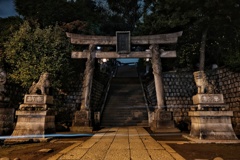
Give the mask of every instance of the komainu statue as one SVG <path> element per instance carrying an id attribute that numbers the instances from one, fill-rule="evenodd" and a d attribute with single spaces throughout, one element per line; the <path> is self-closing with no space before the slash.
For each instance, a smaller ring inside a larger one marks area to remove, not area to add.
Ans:
<path id="1" fill-rule="evenodd" d="M 29 94 L 38 94 L 40 90 L 41 94 L 46 95 L 50 94 L 49 93 L 49 90 L 51 85 L 49 79 L 48 80 L 49 76 L 49 73 L 45 72 L 46 73 L 42 73 L 40 77 L 38 82 L 36 83 L 37 82 L 33 82 L 33 83 L 29 90 Z"/>
<path id="2" fill-rule="evenodd" d="M 198 88 L 198 93 L 200 94 L 207 93 L 212 94 L 214 92 L 214 88 L 213 84 L 212 84 L 207 81 L 206 74 L 205 75 L 204 71 L 199 71 L 192 73 L 194 74 L 194 78 L 196 85 Z"/>
<path id="3" fill-rule="evenodd" d="M 5 85 L 7 76 L 5 71 L 0 67 L 0 96 L 3 96 L 4 97 L 6 90 L 5 89 Z"/>

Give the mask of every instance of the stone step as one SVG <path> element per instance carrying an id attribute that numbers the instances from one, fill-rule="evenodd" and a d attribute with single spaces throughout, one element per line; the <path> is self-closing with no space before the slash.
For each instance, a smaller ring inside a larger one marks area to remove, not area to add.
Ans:
<path id="1" fill-rule="evenodd" d="M 145 108 L 132 109 L 135 107 L 127 108 L 121 108 L 123 107 L 119 108 L 117 107 L 115 108 L 105 108 L 104 112 L 105 111 L 110 111 L 125 112 L 130 112 L 128 111 L 135 112 L 147 112 L 147 109 Z"/>
<path id="2" fill-rule="evenodd" d="M 139 126 L 137 125 L 144 126 L 148 126 L 148 115 L 140 83 L 138 77 L 116 77 L 112 79 L 109 94 L 108 100 L 103 113 L 102 117 L 101 126 Z"/>
<path id="3" fill-rule="evenodd" d="M 119 108 L 115 106 L 116 107 L 106 108 L 105 107 L 104 112 L 112 111 L 121 112 L 130 112 L 128 111 L 133 112 L 146 112 L 147 114 L 147 109 L 143 107 L 144 108 L 137 108 L 137 109 L 133 107 L 131 108 Z"/>
<path id="4" fill-rule="evenodd" d="M 104 118 L 108 117 L 121 116 L 121 117 L 128 116 L 138 117 L 141 116 L 146 116 L 147 118 L 148 114 L 147 112 L 143 112 L 135 111 L 136 112 L 128 111 L 121 111 L 117 112 L 119 111 L 114 111 L 114 113 L 109 111 L 107 111 L 101 116 Z"/>
<path id="5" fill-rule="evenodd" d="M 135 118 L 141 117 L 142 118 L 147 118 L 148 114 L 144 113 L 146 114 L 140 113 L 134 113 L 136 114 L 132 113 L 122 112 L 123 113 L 113 114 L 107 113 L 103 115 L 102 116 L 103 119 L 108 119 L 108 117 L 119 119 L 126 118 L 126 117 Z"/>
<path id="6" fill-rule="evenodd" d="M 138 113 L 145 114 L 143 113 L 147 114 L 147 110 L 133 110 L 129 109 L 125 110 L 121 110 L 116 108 L 117 109 L 105 109 L 104 112 L 107 112 L 105 113 L 110 112 L 114 115 L 115 114 L 122 113 L 120 114 L 125 113 L 132 113 L 130 114 L 134 113 Z"/>
<path id="7" fill-rule="evenodd" d="M 114 84 L 118 85 L 125 84 L 139 84 L 140 82 L 139 83 L 139 78 L 137 77 L 116 77 L 111 79 L 113 80 L 111 81 L 113 85 Z"/>
<path id="8" fill-rule="evenodd" d="M 145 120 L 141 122 L 140 121 L 134 122 L 135 121 L 125 122 L 114 121 L 110 122 L 109 121 L 107 122 L 103 122 L 101 126 L 105 127 L 112 126 L 141 126 L 148 127 L 148 122 L 149 121 Z"/>
<path id="9" fill-rule="evenodd" d="M 102 117 L 102 121 L 104 122 L 106 120 L 135 120 L 139 121 L 139 120 L 143 121 L 144 120 L 148 120 L 148 116 L 146 115 L 128 115 L 114 116 L 108 116 L 106 115 Z"/>
<path id="10" fill-rule="evenodd" d="M 109 106 L 113 107 L 111 108 L 110 109 L 114 108 L 113 109 L 115 108 L 116 109 L 119 107 L 122 107 L 118 109 L 120 110 L 123 109 L 128 109 L 126 108 L 122 108 L 123 107 L 121 106 L 129 105 L 129 109 L 132 109 L 139 106 L 141 104 L 137 104 L 132 102 L 133 103 L 128 104 L 130 103 L 109 103 Z M 140 108 L 145 108 L 146 110 L 146 108 L 144 105 Z"/>
<path id="11" fill-rule="evenodd" d="M 137 126 L 148 127 L 148 125 L 149 127 L 148 122 L 136 123 L 132 122 L 134 123 L 129 122 L 125 123 L 121 122 L 117 122 L 113 123 L 104 123 L 100 126 L 104 127 L 117 126 Z"/>
<path id="12" fill-rule="evenodd" d="M 130 117 L 115 119 L 117 118 L 111 117 L 110 119 L 110 117 L 105 119 L 103 121 L 102 119 L 102 124 L 107 123 L 116 123 L 127 122 L 131 123 L 129 122 L 139 123 L 143 123 L 141 122 L 146 121 L 147 124 L 147 120 L 145 118 L 133 119 L 130 118 Z"/>

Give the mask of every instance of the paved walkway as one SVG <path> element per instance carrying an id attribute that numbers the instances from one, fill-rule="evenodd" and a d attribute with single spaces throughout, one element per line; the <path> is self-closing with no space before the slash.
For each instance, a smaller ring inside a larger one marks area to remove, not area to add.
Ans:
<path id="1" fill-rule="evenodd" d="M 66 148 L 50 158 L 48 160 L 80 160 L 78 159 L 85 160 L 176 160 L 184 160 L 184 158 L 174 151 L 171 147 L 164 143 L 159 143 L 153 139 L 145 129 L 141 127 L 116 127 L 114 128 L 105 128 L 99 131 L 92 137 L 88 140 L 84 142 L 79 143 L 75 143 L 72 145 Z"/>

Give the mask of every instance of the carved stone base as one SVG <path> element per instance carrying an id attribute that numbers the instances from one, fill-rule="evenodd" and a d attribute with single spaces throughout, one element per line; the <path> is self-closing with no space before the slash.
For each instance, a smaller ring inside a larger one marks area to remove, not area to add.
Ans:
<path id="1" fill-rule="evenodd" d="M 234 130 L 236 134 L 236 135 L 240 135 L 240 111 L 233 111 L 235 121 L 234 122 Z"/>
<path id="2" fill-rule="evenodd" d="M 168 111 L 164 111 L 157 109 L 154 114 L 154 118 L 150 125 L 152 131 L 155 132 L 163 133 L 172 132 L 180 132 L 180 130 L 176 128 L 174 122 L 172 114 L 172 112 Z"/>
<path id="3" fill-rule="evenodd" d="M 222 140 L 226 140 L 237 139 L 237 138 L 233 130 L 231 122 L 231 117 L 233 116 L 233 112 L 231 111 L 189 111 L 189 115 L 191 118 L 191 127 L 190 136 L 196 138 L 203 139 Z"/>
<path id="4" fill-rule="evenodd" d="M 30 94 L 26 94 L 24 97 L 24 104 L 21 104 L 19 108 L 19 110 L 47 110 L 48 108 L 49 105 L 50 107 L 53 103 L 53 96 L 46 95 Z"/>
<path id="5" fill-rule="evenodd" d="M 77 111 L 75 112 L 75 116 L 74 118 L 72 127 L 70 127 L 70 130 L 74 132 L 92 132 L 91 121 L 91 112 L 86 110 L 79 110 L 81 111 Z"/>
<path id="6" fill-rule="evenodd" d="M 192 97 L 193 101 L 193 105 L 194 104 L 191 108 L 191 110 L 208 111 L 215 110 L 222 110 L 222 111 L 230 109 L 228 105 L 224 103 L 224 99 L 222 94 L 197 94 Z"/>
<path id="7" fill-rule="evenodd" d="M 0 102 L 0 135 L 10 135 L 12 132 L 14 128 L 14 113 L 15 109 L 13 108 L 8 108 L 8 103 L 4 102 Z"/>
<path id="8" fill-rule="evenodd" d="M 38 142 L 42 141 L 46 138 L 46 134 L 51 134 L 55 133 L 55 112 L 50 110 L 42 111 L 25 111 L 19 110 L 15 112 L 18 117 L 17 121 L 16 126 L 10 138 L 5 140 L 4 143 L 6 144 L 10 144 L 32 142 Z"/>

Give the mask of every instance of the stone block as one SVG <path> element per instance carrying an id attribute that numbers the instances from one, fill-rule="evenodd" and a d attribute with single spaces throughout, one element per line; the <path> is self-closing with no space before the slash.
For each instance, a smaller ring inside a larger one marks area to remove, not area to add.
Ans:
<path id="1" fill-rule="evenodd" d="M 5 140 L 4 143 L 7 144 L 21 143 L 25 142 L 29 142 L 38 141 L 36 142 L 42 141 L 39 139 L 46 138 L 45 135 L 55 133 L 55 112 L 51 110 L 41 111 L 23 111 L 19 110 L 15 112 L 18 117 L 17 121 L 16 126 L 10 138 Z"/>
<path id="2" fill-rule="evenodd" d="M 169 111 L 165 111 L 157 109 L 154 114 L 154 118 L 150 124 L 151 130 L 155 132 L 180 132 L 180 130 L 178 130 L 175 126 L 172 114 L 173 113 Z"/>
<path id="3" fill-rule="evenodd" d="M 26 94 L 24 97 L 24 104 L 53 104 L 53 96 L 45 95 L 30 94 Z"/>
<path id="4" fill-rule="evenodd" d="M 233 116 L 233 112 L 231 111 L 189 111 L 188 114 L 190 117 L 211 117 L 209 116 L 216 117 L 229 117 Z"/>
<path id="5" fill-rule="evenodd" d="M 91 131 L 92 133 L 91 120 L 91 112 L 86 110 L 79 110 L 81 111 L 77 111 L 75 112 L 75 116 L 74 118 L 72 127 L 70 127 L 70 130 L 76 132 L 80 132 L 78 131 L 85 132 L 89 132 Z"/>
<path id="6" fill-rule="evenodd" d="M 0 135 L 6 135 L 11 134 L 14 128 L 14 113 L 15 109 L 13 108 L 4 107 L 0 107 Z"/>
<path id="7" fill-rule="evenodd" d="M 224 140 L 237 139 L 237 138 L 232 127 L 231 118 L 233 116 L 233 112 L 231 111 L 189 111 L 189 115 L 191 118 L 191 127 L 190 136 L 195 137 L 193 138 L 205 139 Z"/>
<path id="8" fill-rule="evenodd" d="M 196 94 L 198 95 L 194 95 L 193 98 L 193 104 L 224 104 L 224 99 L 222 94 Z"/>

